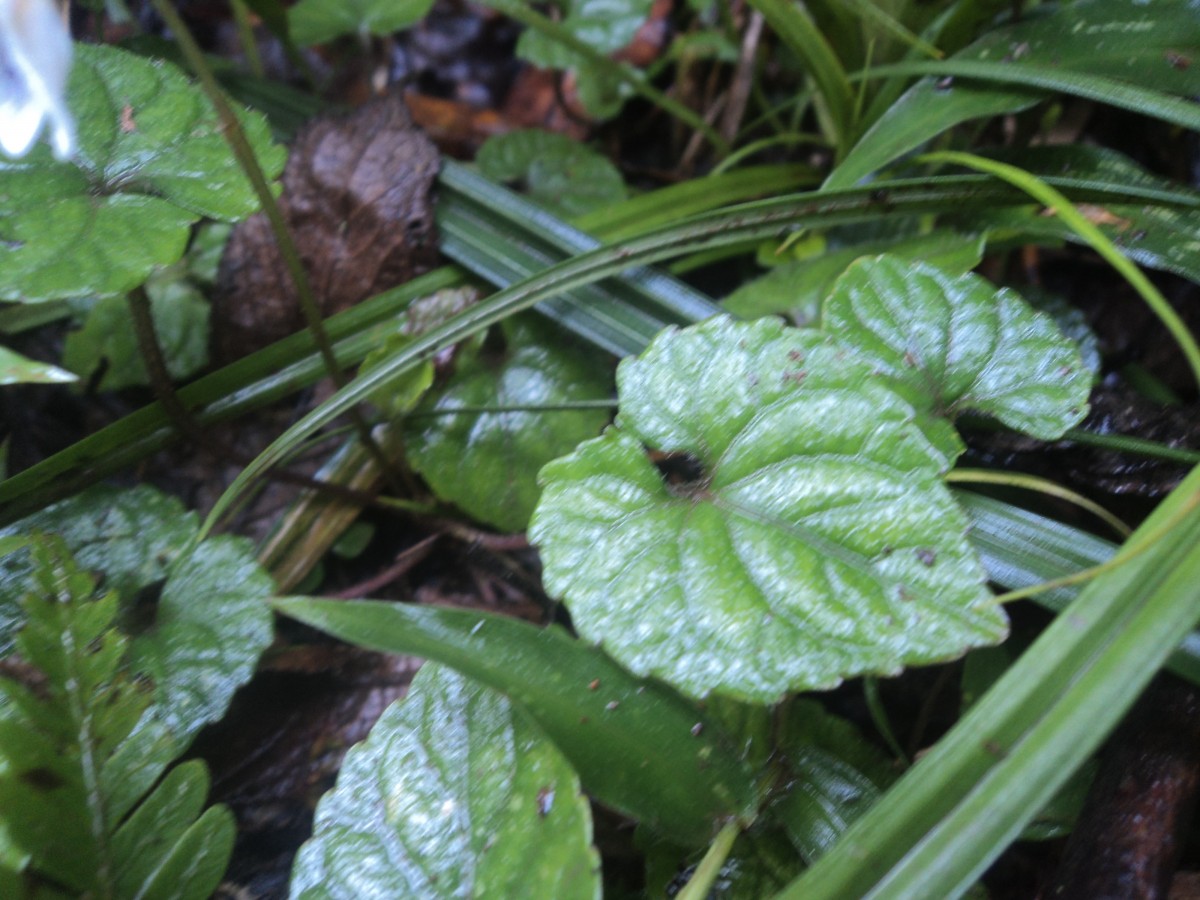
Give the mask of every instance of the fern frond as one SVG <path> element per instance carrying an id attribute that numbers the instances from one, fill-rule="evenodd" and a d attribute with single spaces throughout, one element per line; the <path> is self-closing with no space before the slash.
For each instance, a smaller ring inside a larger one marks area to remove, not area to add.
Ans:
<path id="1" fill-rule="evenodd" d="M 154 787 L 154 782 L 178 750 L 146 713 L 154 697 L 150 686 L 125 672 L 128 640 L 113 627 L 118 609 L 116 592 L 97 595 L 93 577 L 79 568 L 60 538 L 40 535 L 30 541 L 33 565 L 32 588 L 23 600 L 26 623 L 16 638 L 16 650 L 29 674 L 21 681 L 0 677 L 0 886 L 21 884 L 19 896 L 82 895 L 99 898 L 149 897 L 202 898 L 210 894 L 224 870 L 234 838 L 233 816 L 222 806 L 203 811 L 209 780 L 202 762 L 179 765 Z"/>

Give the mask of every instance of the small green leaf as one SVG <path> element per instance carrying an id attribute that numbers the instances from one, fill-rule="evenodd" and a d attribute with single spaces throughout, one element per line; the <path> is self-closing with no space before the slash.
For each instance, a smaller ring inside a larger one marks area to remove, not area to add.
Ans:
<path id="1" fill-rule="evenodd" d="M 543 323 L 523 317 L 499 325 L 503 347 L 493 347 L 491 339 L 475 344 L 470 356 L 461 360 L 446 387 L 429 395 L 419 411 L 435 414 L 406 419 L 406 439 L 410 463 L 439 495 L 476 518 L 505 531 L 524 530 L 539 496 L 537 472 L 545 463 L 599 432 L 609 414 L 604 409 L 565 409 L 483 412 L 477 410 L 529 405 L 546 406 L 611 397 L 610 365 L 594 350 L 563 341 L 559 332 Z M 476 410 L 455 415 L 445 412 L 460 407 Z"/>
<path id="2" fill-rule="evenodd" d="M 594 64 L 546 34 L 534 29 L 526 29 L 518 40 L 517 55 L 539 67 L 574 71 L 581 102 L 593 116 L 603 119 L 613 117 L 633 90 L 615 73 Z M 599 54 L 611 54 L 627 46 L 650 15 L 653 0 L 555 0 L 565 14 L 558 24 Z"/>
<path id="3" fill-rule="evenodd" d="M 968 410 L 994 416 L 1006 425 L 1044 440 L 1056 439 L 1085 416 L 1092 378 L 1073 343 L 1062 335 L 1051 318 L 1034 310 L 1010 289 L 997 289 L 973 273 L 955 276 L 919 262 L 881 256 L 854 263 L 838 281 L 823 307 L 822 328 L 852 344 L 919 409 L 932 409 L 939 415 L 952 418 Z"/>
<path id="4" fill-rule="evenodd" d="M 560 21 L 562 26 L 599 53 L 611 54 L 627 46 L 650 14 L 653 0 L 555 0 L 555 4 L 565 13 Z M 517 46 L 517 52 L 520 57 L 536 65 L 547 68 L 571 69 L 578 59 L 569 49 L 540 32 L 530 29 L 522 33 Z"/>
<path id="5" fill-rule="evenodd" d="M 940 478 L 949 461 L 916 425 L 914 410 L 847 348 L 811 331 L 788 329 L 772 318 L 743 324 L 719 317 L 688 329 L 663 332 L 640 358 L 623 361 L 618 372 L 619 426 L 542 469 L 544 492 L 530 527 L 530 538 L 541 547 L 547 590 L 566 601 L 577 629 L 638 674 L 659 676 L 695 697 L 717 692 L 760 702 L 774 701 L 788 691 L 829 687 L 854 674 L 895 672 L 905 665 L 955 657 L 971 647 L 998 642 L 1007 632 L 1006 618 L 985 589 L 982 569 L 965 538 L 966 521 Z M 643 449 L 689 457 L 699 471 L 677 484 L 666 480 Z"/>
<path id="6" fill-rule="evenodd" d="M 192 546 L 199 525 L 195 514 L 185 510 L 179 500 L 146 486 L 126 490 L 100 485 L 0 531 L 0 536 L 43 532 L 59 535 L 83 568 L 103 575 L 105 587 L 121 594 L 123 616 L 133 619 L 139 591 L 164 582 L 152 628 L 135 640 L 131 656 L 137 668 L 154 678 L 158 692 L 158 720 L 142 724 L 160 737 L 165 748 L 188 740 L 201 726 L 222 716 L 234 691 L 249 679 L 271 636 L 271 611 L 265 600 L 273 593 L 273 583 L 256 562 L 249 542 L 225 536 Z M 29 589 L 33 568 L 28 550 L 0 558 L 0 657 L 9 652 L 13 633 L 24 620 L 19 601 Z"/>
<path id="7" fill-rule="evenodd" d="M 433 4 L 433 0 L 301 0 L 287 13 L 291 38 L 300 46 L 322 43 L 347 34 L 372 35 L 382 37 L 415 24 L 427 15 Z"/>
<path id="8" fill-rule="evenodd" d="M 588 146 L 560 134 L 534 129 L 516 131 L 489 138 L 477 155 L 477 164 L 484 175 L 497 181 L 517 185 L 533 200 L 553 214 L 568 219 L 577 217 L 625 199 L 626 189 L 619 171 L 608 159 Z"/>
<path id="9" fill-rule="evenodd" d="M 105 373 L 95 388 L 106 391 L 150 383 L 145 363 L 137 341 L 127 299 L 121 296 L 99 298 L 89 313 L 82 329 L 68 333 L 63 352 L 63 364 L 85 378 L 102 365 Z M 152 276 L 147 286 L 155 329 L 168 371 L 173 379 L 182 380 L 194 374 L 207 363 L 209 320 L 209 305 L 195 287 L 178 278 L 158 279 Z"/>
<path id="10" fill-rule="evenodd" d="M 201 92 L 170 64 L 150 61 L 113 47 L 79 44 L 68 90 L 69 105 L 78 122 L 80 149 L 70 162 L 54 162 L 47 147 L 41 146 L 20 162 L 0 165 L 0 299 L 28 301 L 124 292 L 140 284 L 155 266 L 172 264 L 183 254 L 192 222 L 201 217 L 236 221 L 257 209 L 257 198 L 223 138 L 216 116 Z M 272 145 L 265 118 L 243 112 L 242 123 L 268 177 L 277 176 L 286 157 L 283 148 Z M 63 247 L 71 247 L 71 265 L 62 265 Z"/>
<path id="11" fill-rule="evenodd" d="M 260 656 L 272 639 L 272 615 L 266 600 L 274 593 L 273 583 L 255 560 L 252 543 L 242 538 L 219 536 L 202 543 L 175 564 L 162 592 L 153 628 L 133 642 L 133 665 L 151 676 L 155 683 L 158 716 L 172 734 L 184 741 L 203 726 L 222 717 L 235 691 L 251 678 Z"/>
<path id="12" fill-rule="evenodd" d="M 491 898 L 506 897 L 600 898 L 599 859 L 591 843 L 591 815 L 574 770 L 544 734 L 501 695 L 437 664 L 426 664 L 414 679 L 405 699 L 389 706 L 364 742 L 348 752 L 333 790 L 318 803 L 312 837 L 297 855 L 290 892 L 292 898 L 363 897 Z"/>
<path id="13" fill-rule="evenodd" d="M 591 795 L 679 843 L 694 847 L 711 839 L 718 821 L 748 814 L 755 797 L 748 768 L 725 742 L 723 731 L 711 717 L 661 683 L 633 677 L 599 649 L 572 638 L 558 627 L 542 629 L 511 618 L 472 611 L 380 602 L 285 598 L 274 602 L 282 613 L 359 646 L 384 652 L 416 655 L 448 665 L 505 694 L 540 726 L 572 764 Z"/>
<path id="14" fill-rule="evenodd" d="M 424 360 L 400 378 L 389 383 L 386 388 L 376 391 L 369 399 L 387 415 L 394 418 L 402 417 L 414 409 L 434 382 L 435 370 L 431 360 Z M 396 333 L 390 335 L 367 354 L 360 368 L 360 373 L 365 373 L 391 356 L 411 344 L 414 339 L 410 334 Z"/>
<path id="15" fill-rule="evenodd" d="M 24 383 L 69 383 L 77 380 L 77 375 L 56 366 L 32 360 L 7 348 L 0 346 L 0 386 Z"/>
<path id="16" fill-rule="evenodd" d="M 879 750 L 867 743 L 849 722 L 828 713 L 817 702 L 801 700 L 788 705 L 783 733 L 779 739 L 779 755 L 788 774 L 786 792 L 772 803 L 773 815 L 784 825 L 789 837 L 806 862 L 810 864 L 835 842 L 851 823 L 869 808 L 896 776 Z"/>
<path id="17" fill-rule="evenodd" d="M 59 534 L 83 569 L 104 573 L 106 587 L 126 598 L 133 598 L 144 587 L 164 580 L 170 567 L 198 529 L 198 516 L 186 510 L 178 499 L 144 485 L 127 490 L 105 485 L 97 486 L 0 530 L 0 535 L 20 536 L 39 532 Z M 10 650 L 13 631 L 21 623 L 20 599 L 28 589 L 32 565 L 27 552 L 0 557 L 0 657 Z"/>
<path id="18" fill-rule="evenodd" d="M 766 274 L 744 284 L 723 300 L 721 306 L 735 315 L 748 318 L 776 314 L 787 314 L 797 325 L 807 325 L 818 320 L 820 304 L 836 280 L 855 259 L 884 252 L 908 259 L 918 259 L 954 272 L 966 272 L 975 267 L 983 256 L 984 238 L 942 230 L 923 235 L 875 241 L 830 250 L 815 258 L 792 261 L 776 267 Z"/>

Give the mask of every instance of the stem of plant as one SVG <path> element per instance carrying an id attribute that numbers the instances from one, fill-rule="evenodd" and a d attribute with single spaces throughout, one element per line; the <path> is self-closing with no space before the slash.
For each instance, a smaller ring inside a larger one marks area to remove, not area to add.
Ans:
<path id="1" fill-rule="evenodd" d="M 322 315 L 296 247 L 279 206 L 236 115 L 231 108 L 187 25 L 167 0 L 151 0 L 154 7 L 178 41 L 181 51 L 220 119 L 223 135 L 251 184 L 269 221 L 280 253 L 295 288 L 307 326 L 315 341 L 329 375 L 340 389 L 349 382 L 338 365 L 331 341 L 324 327 Z M 402 481 L 396 474 L 393 465 L 373 438 L 370 428 L 357 410 L 347 410 L 365 447 L 379 465 L 390 488 L 399 493 L 402 489 Z"/>
<path id="2" fill-rule="evenodd" d="M 946 483 L 975 484 L 991 484 L 1035 491 L 1064 500 L 1089 512 L 1106 523 L 1124 539 L 1133 531 L 1126 524 L 1103 507 L 1081 495 L 1047 479 L 1020 473 L 1001 472 L 979 469 L 960 468 L 952 471 L 945 476 Z"/>
<path id="3" fill-rule="evenodd" d="M 710 846 L 704 857 L 696 868 L 691 878 L 676 896 L 676 900 L 703 900 L 709 896 L 712 887 L 732 848 L 734 842 L 741 830 L 737 821 L 730 821 L 724 825 Z"/>
<path id="4" fill-rule="evenodd" d="M 1155 543 L 1164 538 L 1200 504 L 1200 492 L 1191 497 L 1168 519 L 1159 527 L 1146 535 L 1134 545 L 1127 541 L 1117 553 L 1105 562 L 1059 578 L 1000 594 L 994 598 L 995 602 L 1003 604 L 1035 595 L 1055 588 L 1067 586 L 1091 580 L 1107 571 L 1125 564 L 1153 547 Z"/>
<path id="5" fill-rule="evenodd" d="M 178 398 L 154 326 L 150 300 L 143 287 L 133 289 L 128 298 L 129 307 L 140 354 L 146 367 L 152 391 L 177 431 L 216 458 L 245 466 L 248 460 L 201 425 Z M 276 468 L 267 473 L 266 477 L 304 487 L 362 505 L 375 505 L 377 499 L 373 494 L 318 480 L 306 475 L 281 468 Z"/>

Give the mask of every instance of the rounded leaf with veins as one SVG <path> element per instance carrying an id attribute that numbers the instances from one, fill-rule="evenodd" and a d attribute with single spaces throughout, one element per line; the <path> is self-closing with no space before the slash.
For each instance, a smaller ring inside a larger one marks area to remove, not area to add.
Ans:
<path id="1" fill-rule="evenodd" d="M 966 521 L 940 479 L 949 462 L 916 424 L 914 411 L 867 362 L 820 333 L 785 328 L 777 319 L 738 324 L 722 316 L 683 331 L 664 331 L 640 358 L 623 362 L 618 373 L 620 408 L 617 426 L 542 469 L 544 491 L 529 532 L 542 551 L 547 589 L 566 601 L 578 630 L 637 673 L 661 677 L 696 697 L 714 691 L 757 701 L 773 701 L 788 691 L 830 687 L 853 674 L 896 672 L 905 665 L 945 659 L 1004 638 L 1007 620 L 986 590 L 982 569 L 965 539 Z M 690 481 L 663 475 L 645 448 L 691 463 Z"/>
<path id="2" fill-rule="evenodd" d="M 1033 309 L 1015 291 L 999 289 L 975 274 L 953 275 L 927 264 L 886 256 L 857 260 L 836 283 L 823 308 L 822 328 L 853 344 L 859 353 L 892 379 L 897 389 L 919 408 L 950 418 L 968 410 L 991 415 L 1010 427 L 1044 440 L 1056 439 L 1084 418 L 1092 379 L 1074 343 L 1064 336 L 1050 317 Z"/>

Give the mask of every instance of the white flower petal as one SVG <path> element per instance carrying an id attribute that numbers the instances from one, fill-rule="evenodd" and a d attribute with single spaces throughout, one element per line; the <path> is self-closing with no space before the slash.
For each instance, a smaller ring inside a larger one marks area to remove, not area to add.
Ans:
<path id="1" fill-rule="evenodd" d="M 51 0 L 0 0 L 0 149 L 10 156 L 23 156 L 33 144 L 45 123 L 51 128 L 51 146 L 59 160 L 69 157 L 75 150 L 74 121 L 66 107 L 64 97 L 71 62 L 72 44 L 62 19 Z"/>

